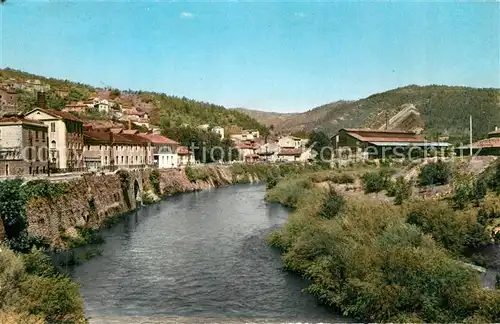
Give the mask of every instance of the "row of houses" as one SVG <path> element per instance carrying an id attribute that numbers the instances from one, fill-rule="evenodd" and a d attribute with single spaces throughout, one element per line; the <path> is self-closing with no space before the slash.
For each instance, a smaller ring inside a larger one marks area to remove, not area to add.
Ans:
<path id="1" fill-rule="evenodd" d="M 129 121 L 141 126 L 148 128 L 150 127 L 150 120 L 147 112 L 141 110 L 135 107 L 124 107 L 116 101 L 95 97 L 79 102 L 68 104 L 61 110 L 64 112 L 82 114 L 97 112 L 111 116 L 122 121 Z"/>
<path id="2" fill-rule="evenodd" d="M 83 121 L 70 113 L 48 109 L 37 108 L 22 116 L 4 117 L 0 119 L 0 176 L 45 173 L 50 170 L 64 171 L 97 170 L 119 167 L 131 167 L 148 165 L 163 168 L 179 167 L 194 162 L 194 154 L 177 142 L 160 135 L 119 128 L 96 128 L 90 125 L 85 125 Z"/>

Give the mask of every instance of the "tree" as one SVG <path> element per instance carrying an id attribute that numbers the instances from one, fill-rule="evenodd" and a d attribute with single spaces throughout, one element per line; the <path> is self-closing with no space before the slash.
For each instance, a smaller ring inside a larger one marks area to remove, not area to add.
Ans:
<path id="1" fill-rule="evenodd" d="M 120 90 L 118 89 L 115 89 L 111 90 L 110 94 L 110 98 L 113 99 L 114 99 L 120 96 L 121 94 Z"/>
<path id="2" fill-rule="evenodd" d="M 321 131 L 312 131 L 309 136 L 309 141 L 306 146 L 316 153 L 316 160 L 322 161 L 331 159 L 333 148 L 331 144 L 331 141 L 327 134 Z"/>

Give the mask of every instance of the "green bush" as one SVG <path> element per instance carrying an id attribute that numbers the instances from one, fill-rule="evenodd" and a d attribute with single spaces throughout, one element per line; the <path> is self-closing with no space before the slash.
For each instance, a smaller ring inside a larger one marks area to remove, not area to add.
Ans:
<path id="1" fill-rule="evenodd" d="M 366 322 L 452 322 L 482 318 L 487 322 L 497 322 L 500 318 L 500 292 L 487 291 L 482 288 L 477 274 L 459 263 L 433 239 L 433 235 L 425 235 L 419 227 L 405 222 L 404 208 L 365 200 L 350 198 L 336 217 L 326 222 L 310 217 L 318 211 L 313 204 L 300 204 L 278 233 L 268 236 L 269 243 L 282 249 L 285 269 L 300 273 L 310 281 L 308 291 L 318 297 L 320 301 L 341 311 L 344 315 Z M 302 190 L 303 201 L 314 200 L 317 195 L 315 191 Z M 449 207 L 446 212 L 455 212 Z"/>
<path id="2" fill-rule="evenodd" d="M 52 277 L 44 277 L 28 275 L 25 280 L 20 283 L 20 290 L 23 297 L 24 295 L 22 309 L 33 315 L 41 315 L 49 322 L 73 322 L 82 320 L 83 308 L 83 302 L 79 292 L 79 286 L 69 278 L 63 275 L 56 275 Z"/>
<path id="3" fill-rule="evenodd" d="M 79 286 L 66 276 L 57 274 L 51 265 L 50 259 L 38 250 L 34 250 L 22 256 L 18 256 L 1 245 L 0 250 L 0 313 L 6 310 L 15 314 L 21 314 L 23 318 L 30 318 L 25 323 L 31 323 L 31 320 L 42 319 L 49 323 L 86 323 L 83 311 L 83 301 L 79 294 Z M 38 315 L 37 319 L 31 315 Z"/>
<path id="4" fill-rule="evenodd" d="M 302 196 L 304 189 L 308 190 L 313 188 L 313 184 L 309 179 L 292 179 L 278 182 L 276 186 L 267 192 L 266 196 L 266 200 L 273 202 L 278 202 L 282 204 L 287 207 L 295 208 Z"/>
<path id="5" fill-rule="evenodd" d="M 209 174 L 207 170 L 203 167 L 194 167 L 186 166 L 184 170 L 186 175 L 190 181 L 191 182 L 195 182 L 199 180 L 203 181 L 207 181 L 209 178 Z"/>
<path id="6" fill-rule="evenodd" d="M 104 243 L 104 239 L 99 230 L 90 228 L 77 228 L 78 237 L 69 239 L 68 242 L 68 248 L 75 248 L 86 245 L 91 244 L 99 244 Z"/>
<path id="7" fill-rule="evenodd" d="M 462 253 L 468 248 L 478 247 L 486 245 L 490 239 L 485 227 L 479 223 L 476 214 L 475 210 L 455 211 L 444 201 L 420 200 L 414 200 L 407 205 L 407 222 L 417 226 L 425 233 L 430 234 L 444 247 L 449 250 L 456 253 Z"/>
<path id="8" fill-rule="evenodd" d="M 390 177 L 393 173 L 393 171 L 389 169 L 380 169 L 382 170 L 369 172 L 365 173 L 362 177 L 364 189 L 365 193 L 379 192 L 383 190 L 389 185 Z"/>
<path id="9" fill-rule="evenodd" d="M 394 202 L 396 205 L 400 205 L 409 198 L 411 197 L 412 193 L 412 185 L 411 181 L 406 181 L 403 176 L 399 177 L 398 177 L 393 185 L 394 195 Z"/>
<path id="10" fill-rule="evenodd" d="M 149 176 L 149 180 L 151 184 L 156 195 L 161 195 L 160 182 L 160 174 L 158 170 L 159 169 L 153 169 L 150 174 Z"/>
<path id="11" fill-rule="evenodd" d="M 450 166 L 439 159 L 436 163 L 430 163 L 423 166 L 421 170 L 419 175 L 419 179 L 420 185 L 424 186 L 433 185 L 443 185 L 448 183 L 451 173 Z"/>
<path id="12" fill-rule="evenodd" d="M 30 253 L 20 255 L 27 273 L 33 275 L 47 277 L 53 276 L 56 272 L 52 262 L 51 258 L 40 250 L 35 248 L 33 248 Z"/>
<path id="13" fill-rule="evenodd" d="M 345 202 L 344 198 L 335 191 L 333 187 L 330 187 L 329 191 L 318 213 L 318 217 L 325 219 L 330 219 L 338 215 L 341 210 L 344 206 Z"/>

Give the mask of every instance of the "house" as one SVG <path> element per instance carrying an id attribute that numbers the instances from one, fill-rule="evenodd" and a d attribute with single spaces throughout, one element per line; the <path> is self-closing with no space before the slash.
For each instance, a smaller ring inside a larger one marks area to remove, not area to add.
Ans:
<path id="1" fill-rule="evenodd" d="M 284 136 L 279 138 L 278 142 L 278 146 L 282 148 L 293 148 L 297 149 L 302 147 L 305 143 L 305 141 L 301 138 L 293 136 Z"/>
<path id="2" fill-rule="evenodd" d="M 83 139 L 83 121 L 68 112 L 58 111 L 50 109 L 36 108 L 26 114 L 25 118 L 39 121 L 48 126 L 48 131 L 51 165 L 51 167 L 58 169 L 64 169 L 75 170 L 83 167 L 83 157 L 82 155 L 84 142 Z M 43 93 L 38 93 L 38 102 L 39 106 L 45 107 L 45 98 Z"/>
<path id="3" fill-rule="evenodd" d="M 256 152 L 259 156 L 259 160 L 262 161 L 276 162 L 278 158 L 278 153 L 280 149 L 277 143 L 267 143 L 262 145 L 258 148 Z"/>
<path id="4" fill-rule="evenodd" d="M 211 131 L 216 133 L 219 134 L 220 138 L 223 139 L 224 139 L 224 128 L 219 126 L 216 126 L 212 128 Z"/>
<path id="5" fill-rule="evenodd" d="M 195 157 L 193 152 L 189 150 L 187 146 L 178 146 L 177 148 L 178 162 L 178 166 L 184 166 L 195 163 Z"/>
<path id="6" fill-rule="evenodd" d="M 341 129 L 332 139 L 333 143 L 333 147 L 337 154 L 352 155 L 357 155 L 362 154 L 373 157 L 397 156 L 404 157 L 407 152 L 415 148 L 424 149 L 432 148 L 439 149 L 443 149 L 452 145 L 446 142 L 434 142 L 428 141 L 422 136 L 418 135 L 414 132 L 377 130 L 369 129 Z"/>
<path id="7" fill-rule="evenodd" d="M 487 134 L 487 138 L 479 140 L 473 143 L 472 144 L 472 153 L 478 155 L 491 155 L 500 156 L 500 130 L 497 126 L 494 131 L 492 131 Z M 454 150 L 459 155 L 470 155 L 470 145 L 465 145 L 459 147 Z"/>
<path id="8" fill-rule="evenodd" d="M 40 122 L 19 117 L 4 117 L 0 119 L 0 176 L 38 174 L 47 172 L 48 164 L 47 132 L 48 126 Z"/>
<path id="9" fill-rule="evenodd" d="M 173 168 L 179 166 L 179 157 L 177 151 L 178 146 L 179 148 L 179 143 L 159 134 L 147 133 L 139 133 L 138 135 L 150 141 L 152 145 L 153 164 L 159 168 Z"/>
<path id="10" fill-rule="evenodd" d="M 81 114 L 86 112 L 88 108 L 88 107 L 86 104 L 82 103 L 72 103 L 74 104 L 69 104 L 65 106 L 62 110 L 64 112 L 72 112 Z"/>
<path id="11" fill-rule="evenodd" d="M 210 127 L 210 125 L 208 124 L 204 124 L 200 125 L 196 128 L 203 130 L 208 131 Z"/>
<path id="12" fill-rule="evenodd" d="M 150 164 L 150 146 L 148 141 L 134 133 L 127 132 L 122 129 L 99 128 L 91 129 L 84 130 L 84 150 L 83 154 L 86 167 L 93 169 L 112 169 L 115 167 L 135 167 Z"/>
<path id="13" fill-rule="evenodd" d="M 56 89 L 55 92 L 59 97 L 64 98 L 68 97 L 69 93 L 69 89 L 67 88 L 58 88 L 60 89 Z"/>
<path id="14" fill-rule="evenodd" d="M 258 153 L 259 145 L 252 140 L 247 140 L 249 141 L 241 142 L 236 144 L 235 147 L 238 151 L 239 159 L 240 160 L 247 162 L 253 162 L 258 161 L 260 157 Z"/>
<path id="15" fill-rule="evenodd" d="M 86 105 L 88 109 L 86 110 L 90 111 L 94 111 L 102 113 L 107 114 L 109 113 L 112 106 L 112 102 L 111 104 L 107 99 L 101 99 L 97 97 L 95 98 L 86 100 L 82 103 Z"/>
<path id="16" fill-rule="evenodd" d="M 4 88 L 0 88 L 0 108 L 3 110 L 12 110 L 17 107 L 18 100 L 19 94 L 18 92 L 12 89 Z"/>

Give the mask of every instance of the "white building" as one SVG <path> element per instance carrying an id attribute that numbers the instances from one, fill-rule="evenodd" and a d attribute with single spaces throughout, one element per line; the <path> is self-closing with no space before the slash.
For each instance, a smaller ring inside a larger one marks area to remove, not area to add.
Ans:
<path id="1" fill-rule="evenodd" d="M 168 138 L 157 134 L 149 133 L 139 133 L 138 135 L 150 141 L 153 147 L 152 152 L 154 164 L 159 168 L 174 168 L 179 166 L 179 160 L 177 150 L 179 143 Z"/>
<path id="2" fill-rule="evenodd" d="M 211 131 L 216 133 L 219 134 L 220 138 L 223 139 L 224 139 L 225 134 L 224 133 L 224 128 L 219 126 L 216 126 L 211 129 Z"/>
<path id="3" fill-rule="evenodd" d="M 299 148 L 303 146 L 305 142 L 303 139 L 297 137 L 291 136 L 282 136 L 278 141 L 278 145 L 282 148 Z"/>
<path id="4" fill-rule="evenodd" d="M 82 155 L 83 149 L 83 121 L 69 113 L 55 110 L 36 108 L 26 114 L 24 118 L 38 120 L 48 126 L 49 147 L 50 151 L 51 166 L 60 169 L 75 169 L 83 167 L 83 159 Z"/>
<path id="5" fill-rule="evenodd" d="M 187 146 L 179 146 L 176 151 L 178 155 L 178 165 L 180 166 L 184 166 L 195 163 L 195 157 L 193 152 L 189 150 Z"/>

